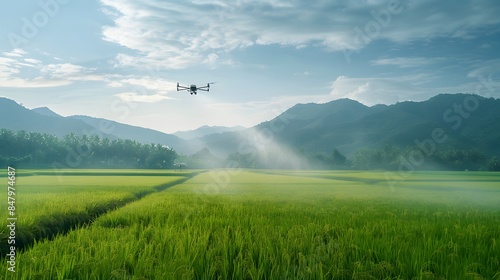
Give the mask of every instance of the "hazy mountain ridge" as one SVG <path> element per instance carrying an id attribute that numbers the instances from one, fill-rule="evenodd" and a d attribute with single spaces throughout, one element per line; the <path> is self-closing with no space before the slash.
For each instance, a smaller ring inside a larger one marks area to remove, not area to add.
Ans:
<path id="1" fill-rule="evenodd" d="M 45 107 L 37 108 L 31 110 L 24 107 L 12 100 L 5 98 L 0 98 L 0 127 L 14 131 L 24 130 L 30 132 L 46 133 L 60 137 L 73 133 L 77 135 L 90 134 L 95 134 L 99 136 L 114 139 L 118 138 L 134 140 L 144 144 L 156 143 L 168 146 L 173 148 L 179 152 L 192 152 L 188 147 L 187 143 L 178 137 L 150 129 L 120 123 L 114 121 L 86 116 L 74 116 L 64 117 L 57 114 Z"/>
<path id="2" fill-rule="evenodd" d="M 155 143 L 166 145 L 178 151 L 184 152 L 185 141 L 176 136 L 157 131 L 152 129 L 129 125 L 105 119 L 79 115 L 78 115 L 68 117 L 68 118 L 82 121 L 99 131 L 103 131 L 118 138 L 134 140 L 144 144 Z"/>
<path id="3" fill-rule="evenodd" d="M 35 108 L 30 110 L 33 111 L 39 114 L 46 116 L 58 117 L 62 117 L 62 116 L 49 109 L 48 107 L 38 107 L 40 108 Z"/>
<path id="4" fill-rule="evenodd" d="M 188 140 L 200 137 L 203 137 L 211 134 L 224 133 L 224 132 L 239 131 L 245 129 L 245 127 L 241 126 L 226 127 L 224 126 L 209 126 L 205 125 L 198 128 L 194 130 L 179 131 L 171 134 L 183 139 Z"/>
<path id="5" fill-rule="evenodd" d="M 363 148 L 379 148 L 385 145 L 410 146 L 416 146 L 415 141 L 422 141 L 431 137 L 432 131 L 437 128 L 441 128 L 446 133 L 447 139 L 444 143 L 440 143 L 440 148 L 476 148 L 488 154 L 500 155 L 500 100 L 465 94 L 440 94 L 428 100 L 420 102 L 402 102 L 391 105 L 377 105 L 370 107 L 364 105 L 356 101 L 345 99 L 337 100 L 322 104 L 297 104 L 277 117 L 257 125 L 252 129 L 266 134 L 275 141 L 288 148 L 299 153 L 317 154 L 330 153 L 335 147 L 348 156 Z M 241 139 L 248 139 L 252 137 L 242 132 L 236 132 L 219 135 L 210 135 L 202 138 L 202 142 L 214 153 L 221 155 L 241 150 Z M 473 111 L 465 118 L 456 112 L 454 106 L 463 106 L 466 99 L 475 100 L 479 103 L 479 108 Z M 460 126 L 456 129 L 452 126 L 457 125 L 460 120 Z M 259 142 L 248 145 L 259 145 Z"/>
<path id="6" fill-rule="evenodd" d="M 268 151 L 273 148 L 280 151 L 291 151 L 297 154 L 328 154 L 335 148 L 347 156 L 353 155 L 356 151 L 366 148 L 370 149 L 393 145 L 404 147 L 415 146 L 417 141 L 431 140 L 433 130 L 437 128 L 444 130 L 447 140 L 439 144 L 438 148 L 478 149 L 488 155 L 500 155 L 500 100 L 467 94 L 441 94 L 421 102 L 402 102 L 391 105 L 366 106 L 354 100 L 342 99 L 322 104 L 297 104 L 273 119 L 259 124 L 251 128 L 233 131 L 210 133 L 221 128 L 201 127 L 197 133 L 209 133 L 209 135 L 188 140 L 154 130 L 87 116 L 74 116 L 68 117 L 54 116 L 49 109 L 36 109 L 30 110 L 9 99 L 0 98 L 0 127 L 16 131 L 22 130 L 46 133 L 61 136 L 71 133 L 80 134 L 99 131 L 109 138 L 118 138 L 135 140 L 142 143 L 157 143 L 174 148 L 177 152 L 189 155 L 206 148 L 214 155 L 222 159 L 233 153 L 262 153 L 268 157 L 279 156 Z M 469 112 L 465 108 L 474 109 Z"/>
<path id="7" fill-rule="evenodd" d="M 60 137 L 72 133 L 79 135 L 85 134 L 93 130 L 93 127 L 80 120 L 74 119 L 70 119 L 59 116 L 50 116 L 33 111 L 24 107 L 12 100 L 5 98 L 0 98 L 0 128 L 8 129 L 14 131 L 24 130 L 30 132 L 48 133 Z"/>

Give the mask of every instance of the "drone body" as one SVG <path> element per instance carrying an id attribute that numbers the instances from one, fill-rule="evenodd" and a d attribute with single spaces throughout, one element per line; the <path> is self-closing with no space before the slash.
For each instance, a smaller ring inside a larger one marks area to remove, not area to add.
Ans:
<path id="1" fill-rule="evenodd" d="M 184 90 L 189 91 L 191 95 L 196 95 L 198 90 L 203 91 L 209 92 L 211 83 L 207 83 L 207 86 L 198 87 L 195 85 L 194 84 L 189 86 L 190 87 L 184 86 L 182 86 L 177 83 L 177 91 L 181 91 Z"/>

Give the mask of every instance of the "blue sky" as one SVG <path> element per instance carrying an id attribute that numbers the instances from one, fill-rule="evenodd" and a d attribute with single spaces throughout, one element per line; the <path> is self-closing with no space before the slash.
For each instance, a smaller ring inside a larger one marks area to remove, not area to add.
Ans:
<path id="1" fill-rule="evenodd" d="M 0 66 L 0 96 L 11 98 L 29 108 L 46 106 L 64 116 L 82 114 L 105 118 L 167 132 L 193 129 L 203 125 L 241 125 L 249 127 L 272 118 L 297 103 L 322 103 L 341 98 L 351 98 L 367 105 L 390 104 L 407 100 L 425 100 L 439 93 L 476 93 L 489 97 L 500 98 L 500 1 L 360 0 L 352 1 L 308 0 L 202 0 L 180 1 L 138 0 L 40 0 L 36 1 L 6 1 L 1 9 Z M 209 93 L 202 92 L 195 96 L 176 91 L 176 83 L 201 85 L 216 81 Z"/>

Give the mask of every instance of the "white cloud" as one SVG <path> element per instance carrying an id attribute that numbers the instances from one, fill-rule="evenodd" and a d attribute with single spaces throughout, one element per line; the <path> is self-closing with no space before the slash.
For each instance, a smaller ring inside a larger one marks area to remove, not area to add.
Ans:
<path id="1" fill-rule="evenodd" d="M 29 63 L 34 66 L 37 65 L 41 64 L 42 62 L 42 61 L 35 59 L 29 58 L 24 59 L 24 61 L 28 63 Z"/>
<path id="2" fill-rule="evenodd" d="M 392 58 L 383 58 L 371 61 L 372 65 L 392 65 L 397 66 L 401 68 L 405 68 L 418 67 L 425 66 L 436 62 L 439 60 L 443 60 L 443 58 L 434 58 L 414 57 L 396 57 Z"/>
<path id="3" fill-rule="evenodd" d="M 149 94 L 141 94 L 134 92 L 124 92 L 114 95 L 126 102 L 133 102 L 150 103 L 157 102 L 168 99 L 172 99 L 172 98 L 160 93 L 153 94 L 147 95 Z"/>
<path id="4" fill-rule="evenodd" d="M 31 57 L 27 57 L 28 53 L 19 49 L 14 49 L 13 51 L 1 53 L 5 56 L 0 56 L 0 87 L 25 88 L 30 88 L 57 87 L 71 84 L 76 81 L 104 81 L 106 76 L 93 73 L 94 69 L 78 65 L 68 63 L 54 64 L 46 64 L 42 61 Z"/>
<path id="5" fill-rule="evenodd" d="M 416 81 L 420 80 L 420 78 L 413 76 L 385 77 L 383 78 L 352 78 L 345 76 L 340 76 L 331 84 L 331 94 L 334 98 L 334 99 L 345 98 L 356 100 L 366 105 L 385 104 L 391 104 L 399 101 L 408 100 L 423 100 L 436 94 L 437 93 L 426 88 L 420 87 Z"/>
<path id="6" fill-rule="evenodd" d="M 471 66 L 472 70 L 468 73 L 467 77 L 470 78 L 476 78 L 493 75 L 497 75 L 500 74 L 500 59 L 493 59 L 493 60 L 477 62 L 472 65 Z"/>
<path id="7" fill-rule="evenodd" d="M 127 84 L 130 86 L 139 86 L 149 90 L 162 91 L 176 91 L 176 82 L 174 82 L 160 78 L 148 77 L 137 77 L 135 78 L 124 78 L 119 80 L 119 84 L 123 85 Z"/>
<path id="8" fill-rule="evenodd" d="M 22 57 L 27 54 L 24 50 L 20 49 L 13 49 L 12 51 L 8 52 L 3 52 L 2 54 L 8 57 Z"/>
<path id="9" fill-rule="evenodd" d="M 25 88 L 35 88 L 56 87 L 68 85 L 72 82 L 68 81 L 62 80 L 45 80 L 41 78 L 30 79 L 12 78 L 10 79 L 2 80 L 0 79 L 1 83 L 1 87 Z"/>
<path id="10" fill-rule="evenodd" d="M 132 89 L 135 91 L 140 91 L 146 93 L 156 92 L 167 93 L 171 92 L 176 91 L 176 82 L 175 82 L 162 78 L 150 76 L 129 76 L 113 75 L 106 78 L 108 86 L 118 88 L 125 88 Z"/>
<path id="11" fill-rule="evenodd" d="M 224 61 L 221 57 L 226 53 L 236 49 L 257 45 L 276 44 L 300 48 L 310 45 L 316 46 L 320 45 L 330 50 L 339 51 L 364 48 L 371 40 L 384 39 L 395 42 L 403 42 L 440 37 L 472 38 L 485 27 L 500 24 L 500 6 L 490 1 L 462 1 L 460 5 L 430 1 L 400 1 L 401 5 L 391 9 L 388 4 L 393 2 L 383 0 L 371 1 L 274 1 L 256 1 L 242 0 L 238 1 L 204 0 L 180 2 L 145 0 L 100 0 L 106 12 L 114 21 L 114 25 L 103 27 L 103 39 L 126 47 L 136 53 L 121 53 L 116 56 L 116 66 L 135 67 L 143 67 L 147 65 L 161 65 L 166 68 L 184 68 L 194 64 L 207 63 L 212 66 L 219 61 Z M 368 33 L 370 38 L 363 43 Z M 448 9 L 451 4 L 454 8 Z"/>
<path id="12" fill-rule="evenodd" d="M 106 77 L 106 82 L 109 87 L 119 88 L 125 91 L 114 95 L 126 102 L 135 102 L 152 103 L 174 98 L 172 97 L 172 93 L 176 92 L 176 82 L 171 81 L 163 78 L 150 76 L 127 76 L 115 75 Z"/>
<path id="13" fill-rule="evenodd" d="M 41 68 L 41 72 L 51 77 L 56 78 L 63 78 L 80 75 L 90 71 L 92 70 L 82 66 L 81 66 L 68 63 L 64 63 L 60 64 L 49 64 Z"/>
<path id="14" fill-rule="evenodd" d="M 489 1 L 472 1 L 474 0 L 461 1 L 459 6 L 456 2 L 446 1 L 437 2 L 429 0 L 423 1 L 407 1 L 400 18 L 393 18 L 394 24 L 391 23 L 381 36 L 395 42 L 406 42 L 418 40 L 427 40 L 439 37 L 470 39 L 477 37 L 477 35 L 484 33 L 484 28 L 488 28 L 500 24 L 500 18 L 497 16 L 500 12 L 500 6 L 496 3 Z"/>
<path id="15" fill-rule="evenodd" d="M 307 71 L 299 72 L 294 73 L 294 76 L 307 76 L 311 75 L 311 72 L 310 72 L 306 70 Z"/>
<path id="16" fill-rule="evenodd" d="M 500 82 L 495 80 L 490 76 L 482 76 L 474 81 L 470 81 L 455 85 L 429 88 L 424 86 L 425 82 L 437 78 L 429 74 L 422 74 L 418 75 L 408 75 L 388 77 L 376 77 L 352 78 L 345 76 L 339 76 L 331 85 L 331 95 L 333 99 L 346 98 L 356 100 L 364 104 L 369 106 L 377 104 L 393 104 L 397 102 L 408 101 L 422 101 L 441 93 L 475 93 L 487 97 L 496 97 L 500 96 Z"/>
<path id="17" fill-rule="evenodd" d="M 219 57 L 216 53 L 210 53 L 203 62 L 204 63 L 209 65 L 213 67 L 216 63 L 218 61 Z"/>

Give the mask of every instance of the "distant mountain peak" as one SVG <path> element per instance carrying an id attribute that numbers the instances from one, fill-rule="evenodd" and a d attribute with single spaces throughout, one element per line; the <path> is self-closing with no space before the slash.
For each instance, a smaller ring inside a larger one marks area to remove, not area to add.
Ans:
<path id="1" fill-rule="evenodd" d="M 41 115 L 48 116 L 56 117 L 60 117 L 62 116 L 58 114 L 51 110 L 47 107 L 38 107 L 40 108 L 35 108 L 30 110 L 33 111 Z"/>
<path id="2" fill-rule="evenodd" d="M 5 106 L 18 106 L 25 107 L 20 103 L 19 103 L 14 100 L 4 97 L 0 97 L 0 105 Z"/>

